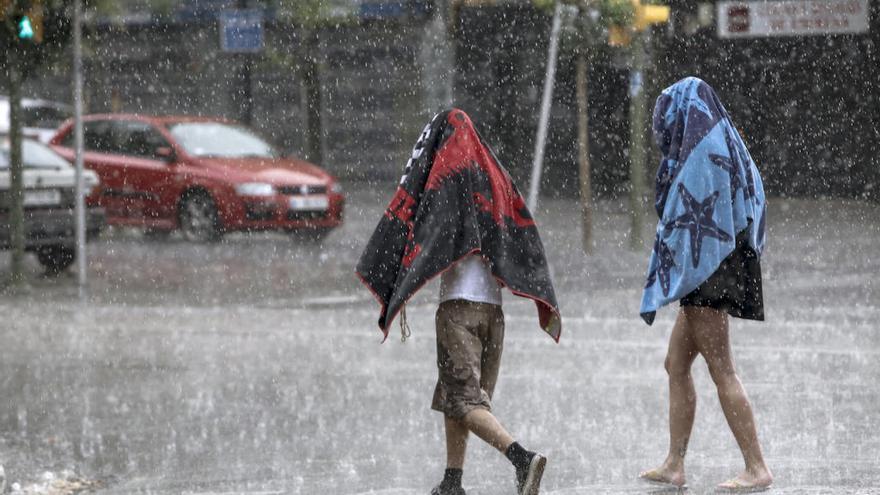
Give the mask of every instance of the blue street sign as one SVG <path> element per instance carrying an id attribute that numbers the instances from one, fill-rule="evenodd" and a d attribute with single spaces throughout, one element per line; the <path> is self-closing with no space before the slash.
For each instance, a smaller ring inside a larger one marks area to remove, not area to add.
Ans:
<path id="1" fill-rule="evenodd" d="M 220 38 L 221 48 L 224 52 L 239 53 L 253 53 L 262 51 L 264 43 L 263 18 L 263 10 L 255 9 L 240 9 L 238 10 L 223 10 L 220 15 Z"/>

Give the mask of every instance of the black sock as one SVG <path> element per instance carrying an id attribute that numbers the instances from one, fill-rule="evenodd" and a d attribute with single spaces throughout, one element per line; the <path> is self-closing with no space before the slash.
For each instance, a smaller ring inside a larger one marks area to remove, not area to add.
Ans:
<path id="1" fill-rule="evenodd" d="M 447 468 L 445 471 L 443 481 L 442 479 L 441 485 L 445 487 L 460 487 L 462 478 L 463 470 L 458 468 Z"/>
<path id="2" fill-rule="evenodd" d="M 519 444 L 517 442 L 513 442 L 508 448 L 506 452 L 506 456 L 517 469 L 527 468 L 531 460 L 533 454 L 525 449 Z"/>

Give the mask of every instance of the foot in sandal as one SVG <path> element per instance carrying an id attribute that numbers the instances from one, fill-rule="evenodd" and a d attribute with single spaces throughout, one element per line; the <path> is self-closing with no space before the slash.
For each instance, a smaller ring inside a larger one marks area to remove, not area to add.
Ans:
<path id="1" fill-rule="evenodd" d="M 759 472 L 753 472 L 746 470 L 735 478 L 729 480 L 722 483 L 717 486 L 717 491 L 721 493 L 752 493 L 765 491 L 772 487 L 773 477 L 769 470 L 764 469 Z"/>
<path id="2" fill-rule="evenodd" d="M 647 470 L 639 474 L 639 479 L 657 486 L 680 489 L 686 489 L 685 476 L 683 469 L 678 470 L 670 469 L 664 466 L 658 468 Z"/>

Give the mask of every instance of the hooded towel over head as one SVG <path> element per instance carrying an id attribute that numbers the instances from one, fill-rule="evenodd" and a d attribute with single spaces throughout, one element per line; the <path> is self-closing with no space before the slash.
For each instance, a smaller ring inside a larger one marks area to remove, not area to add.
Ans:
<path id="1" fill-rule="evenodd" d="M 735 248 L 737 236 L 745 231 L 749 245 L 759 257 L 764 247 L 766 205 L 761 177 L 730 117 L 712 88 L 706 82 L 694 77 L 688 77 L 665 89 L 658 98 L 653 112 L 653 131 L 656 142 L 663 156 L 656 178 L 656 211 L 660 218 L 639 313 L 648 324 L 652 323 L 657 309 L 690 293 L 708 279 Z"/>
<path id="2" fill-rule="evenodd" d="M 461 110 L 453 109 L 436 115 L 420 135 L 396 192 L 360 258 L 356 272 L 382 305 L 378 324 L 387 337 L 388 328 L 401 307 L 428 281 L 451 267 L 467 255 L 477 253 L 486 259 L 495 278 L 515 294 L 536 301 L 540 327 L 558 342 L 561 330 L 561 320 L 542 244 L 534 220 L 509 175 L 476 131 L 470 118 Z"/>

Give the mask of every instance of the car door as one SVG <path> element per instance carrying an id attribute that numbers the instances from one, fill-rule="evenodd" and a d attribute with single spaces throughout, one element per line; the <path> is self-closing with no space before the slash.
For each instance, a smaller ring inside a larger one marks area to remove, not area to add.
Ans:
<path id="1" fill-rule="evenodd" d="M 84 123 L 83 127 L 84 149 L 83 160 L 86 167 L 96 172 L 100 180 L 100 187 L 89 199 L 90 204 L 96 203 L 104 208 L 109 223 L 125 223 L 129 216 L 129 207 L 126 196 L 127 187 L 124 161 L 115 153 L 118 148 L 112 120 L 91 120 Z M 73 132 L 71 131 L 62 144 L 71 154 L 73 147 Z"/>
<path id="2" fill-rule="evenodd" d="M 114 122 L 116 128 L 115 133 L 119 147 L 118 153 L 125 156 L 127 183 L 130 188 L 129 194 L 130 214 L 133 221 L 137 221 L 146 226 L 163 227 L 171 227 L 168 221 L 172 219 L 174 211 L 174 175 L 176 169 L 171 161 L 170 154 L 171 146 L 161 133 L 148 122 L 133 120 L 122 120 Z M 160 150 L 167 152 L 165 156 L 160 155 Z"/>

